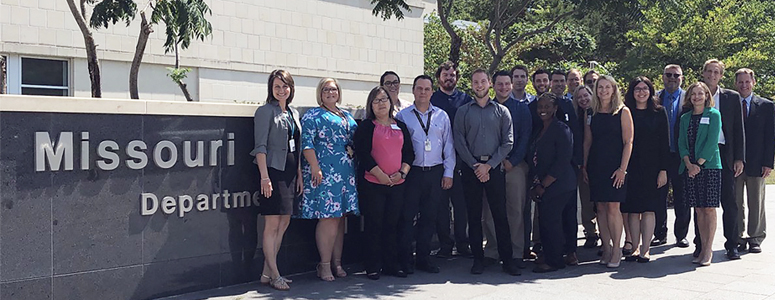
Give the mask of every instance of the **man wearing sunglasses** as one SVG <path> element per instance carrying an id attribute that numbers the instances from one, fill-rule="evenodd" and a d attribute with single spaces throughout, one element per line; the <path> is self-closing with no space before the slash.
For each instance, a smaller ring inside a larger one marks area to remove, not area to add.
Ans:
<path id="1" fill-rule="evenodd" d="M 665 88 L 657 92 L 657 96 L 661 104 L 667 112 L 669 124 L 670 166 L 667 173 L 668 179 L 672 186 L 672 191 L 675 217 L 674 232 L 676 239 L 676 246 L 684 248 L 689 247 L 689 243 L 686 237 L 688 232 L 689 224 L 691 218 L 690 209 L 683 200 L 683 186 L 682 177 L 677 173 L 679 168 L 680 160 L 680 156 L 677 149 L 677 136 L 675 132 L 677 121 L 680 117 L 681 113 L 681 105 L 685 96 L 685 92 L 681 87 L 683 80 L 683 74 L 681 66 L 674 64 L 669 64 L 664 69 L 662 77 Z M 668 188 L 666 184 L 660 191 L 660 197 L 665 203 L 664 208 L 656 212 L 656 230 L 651 245 L 654 246 L 662 245 L 667 243 L 667 200 Z"/>

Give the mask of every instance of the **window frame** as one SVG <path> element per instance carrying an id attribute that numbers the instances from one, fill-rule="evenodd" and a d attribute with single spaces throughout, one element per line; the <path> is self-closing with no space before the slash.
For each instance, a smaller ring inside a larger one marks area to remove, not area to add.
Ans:
<path id="1" fill-rule="evenodd" d="M 6 64 L 7 74 L 6 72 L 7 93 L 10 94 L 22 95 L 22 88 L 38 88 L 56 90 L 62 90 L 66 91 L 65 97 L 69 97 L 73 95 L 72 89 L 74 80 L 73 75 L 73 60 L 69 58 L 20 54 L 0 53 L 2 55 L 6 56 Z M 67 75 L 66 86 L 35 85 L 27 84 L 22 84 L 22 73 L 23 65 L 22 60 L 25 58 L 38 59 L 53 60 L 65 62 L 67 70 L 66 73 Z"/>

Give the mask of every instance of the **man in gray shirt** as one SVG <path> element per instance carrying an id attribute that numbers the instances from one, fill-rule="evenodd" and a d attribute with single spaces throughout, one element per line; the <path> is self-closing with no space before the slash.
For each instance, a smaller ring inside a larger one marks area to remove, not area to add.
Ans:
<path id="1" fill-rule="evenodd" d="M 480 68 L 472 73 L 472 87 L 476 100 L 459 107 L 453 123 L 454 143 L 457 152 L 464 164 L 461 169 L 468 216 L 482 216 L 482 196 L 484 191 L 491 210 L 496 233 L 499 255 L 503 260 L 503 271 L 511 275 L 521 275 L 512 258 L 511 239 L 506 212 L 505 199 L 505 178 L 501 163 L 508 155 L 513 145 L 513 127 L 510 113 L 507 108 L 490 99 L 488 93 L 491 85 L 488 73 Z M 481 218 L 469 218 L 469 238 L 474 259 L 471 274 L 482 274 L 484 269 L 484 254 L 482 246 L 483 235 Z"/>

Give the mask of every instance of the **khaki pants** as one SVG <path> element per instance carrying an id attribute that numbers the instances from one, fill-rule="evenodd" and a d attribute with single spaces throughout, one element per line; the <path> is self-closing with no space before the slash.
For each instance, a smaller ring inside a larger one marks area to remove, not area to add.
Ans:
<path id="1" fill-rule="evenodd" d="M 527 195 L 526 187 L 527 183 L 526 179 L 528 170 L 526 162 L 522 162 L 505 174 L 506 194 L 506 209 L 512 245 L 512 258 L 521 258 L 523 254 L 525 225 L 524 221 L 523 212 Z M 492 216 L 486 200 L 484 200 L 482 213 L 483 221 L 483 231 L 487 242 L 484 248 L 484 256 L 498 259 L 497 243 L 495 235 L 495 229 Z"/>
<path id="2" fill-rule="evenodd" d="M 738 235 L 741 239 L 741 243 L 744 241 L 743 236 L 744 229 L 748 237 L 747 241 L 756 244 L 760 246 L 766 235 L 765 198 L 765 179 L 761 177 L 754 177 L 741 174 L 735 181 L 735 198 L 739 209 L 737 218 L 738 220 Z M 748 223 L 746 228 L 745 224 L 745 214 L 746 202 L 748 210 Z M 747 201 L 744 201 L 743 186 L 746 190 Z"/>

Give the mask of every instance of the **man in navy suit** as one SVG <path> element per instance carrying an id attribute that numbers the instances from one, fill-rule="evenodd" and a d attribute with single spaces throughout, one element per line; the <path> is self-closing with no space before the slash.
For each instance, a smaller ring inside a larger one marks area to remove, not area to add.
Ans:
<path id="1" fill-rule="evenodd" d="M 761 253 L 761 244 L 766 235 L 766 220 L 764 207 L 765 195 L 765 178 L 769 176 L 773 168 L 773 158 L 775 154 L 775 110 L 773 102 L 758 96 L 752 93 L 756 83 L 754 71 L 747 68 L 741 68 L 735 74 L 735 84 L 741 98 L 741 103 L 745 133 L 745 150 L 746 156 L 744 173 L 737 177 L 735 184 L 735 196 L 739 209 L 737 220 L 739 225 L 738 236 L 740 238 L 738 250 L 745 251 L 747 245 L 749 253 Z M 748 209 L 748 226 L 746 231 L 744 209 L 747 203 Z M 744 201 L 743 186 L 746 190 L 747 202 Z M 743 240 L 743 230 L 747 232 L 748 238 Z"/>
<path id="2" fill-rule="evenodd" d="M 719 148 L 722 166 L 721 204 L 723 211 L 723 230 L 726 241 L 725 246 L 727 258 L 731 260 L 740 259 L 738 248 L 739 234 L 738 214 L 739 208 L 735 198 L 735 178 L 743 173 L 745 158 L 745 138 L 743 126 L 740 96 L 737 92 L 719 87 L 719 83 L 723 76 L 725 67 L 724 63 L 716 59 L 710 59 L 704 63 L 702 74 L 703 81 L 709 88 L 713 96 L 715 108 L 720 111 L 722 120 L 722 131 L 719 137 Z M 701 251 L 698 231 L 695 223 L 695 232 L 697 232 L 694 242 L 696 246 L 694 256 L 697 257 Z"/>

